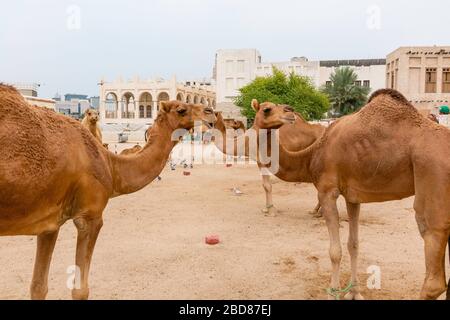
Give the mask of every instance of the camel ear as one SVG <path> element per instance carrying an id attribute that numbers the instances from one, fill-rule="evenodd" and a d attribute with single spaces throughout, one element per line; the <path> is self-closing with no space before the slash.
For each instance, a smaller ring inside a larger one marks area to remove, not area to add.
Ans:
<path id="1" fill-rule="evenodd" d="M 160 101 L 159 106 L 160 108 L 159 109 L 164 112 L 167 113 L 171 112 L 170 111 L 170 104 L 168 102 L 164 101 Z"/>
<path id="2" fill-rule="evenodd" d="M 254 112 L 258 112 L 260 107 L 259 102 L 258 103 L 257 99 L 253 99 L 251 103 L 252 108 L 256 111 Z"/>

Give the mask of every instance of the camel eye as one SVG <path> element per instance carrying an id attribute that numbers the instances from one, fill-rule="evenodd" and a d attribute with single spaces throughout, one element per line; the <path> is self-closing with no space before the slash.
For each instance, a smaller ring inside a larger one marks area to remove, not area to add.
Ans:
<path id="1" fill-rule="evenodd" d="M 265 115 L 266 115 L 270 114 L 271 110 L 271 108 L 264 108 L 263 111 Z"/>
<path id="2" fill-rule="evenodd" d="M 179 108 L 178 107 L 177 112 L 179 115 L 184 115 L 186 112 L 187 111 L 186 108 Z"/>

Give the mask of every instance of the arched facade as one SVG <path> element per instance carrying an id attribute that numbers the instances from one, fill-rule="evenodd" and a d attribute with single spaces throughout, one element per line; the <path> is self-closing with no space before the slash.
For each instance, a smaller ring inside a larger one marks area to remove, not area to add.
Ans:
<path id="1" fill-rule="evenodd" d="M 124 81 L 120 78 L 114 81 L 110 82 L 101 81 L 100 92 L 100 120 L 102 124 L 120 124 L 124 125 L 133 124 L 140 124 L 151 125 L 157 116 L 160 102 L 165 101 L 176 100 L 188 103 L 201 103 L 208 104 L 208 100 L 212 105 L 212 100 L 215 99 L 214 87 L 206 85 L 201 85 L 190 82 L 176 82 L 176 78 L 166 80 L 159 78 L 146 80 L 142 80 L 137 77 L 133 79 Z"/>

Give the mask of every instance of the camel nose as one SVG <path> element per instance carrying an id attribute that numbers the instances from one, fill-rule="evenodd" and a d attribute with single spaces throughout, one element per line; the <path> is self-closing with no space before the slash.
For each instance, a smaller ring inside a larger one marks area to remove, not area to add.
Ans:
<path id="1" fill-rule="evenodd" d="M 285 112 L 294 112 L 294 111 L 293 107 L 289 106 L 285 106 L 284 109 Z"/>
<path id="2" fill-rule="evenodd" d="M 214 110 L 213 109 L 209 107 L 205 107 L 204 109 L 204 113 L 209 115 L 214 113 Z"/>

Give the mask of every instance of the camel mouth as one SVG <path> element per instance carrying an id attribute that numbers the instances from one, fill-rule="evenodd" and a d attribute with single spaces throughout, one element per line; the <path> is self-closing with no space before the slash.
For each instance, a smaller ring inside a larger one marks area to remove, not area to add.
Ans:
<path id="1" fill-rule="evenodd" d="M 207 120 L 202 120 L 203 124 L 209 129 L 212 129 L 214 127 L 214 123 L 206 121 Z"/>
<path id="2" fill-rule="evenodd" d="M 294 123 L 296 119 L 294 115 L 290 116 L 286 116 L 281 118 L 281 120 L 285 123 L 292 124 Z"/>

